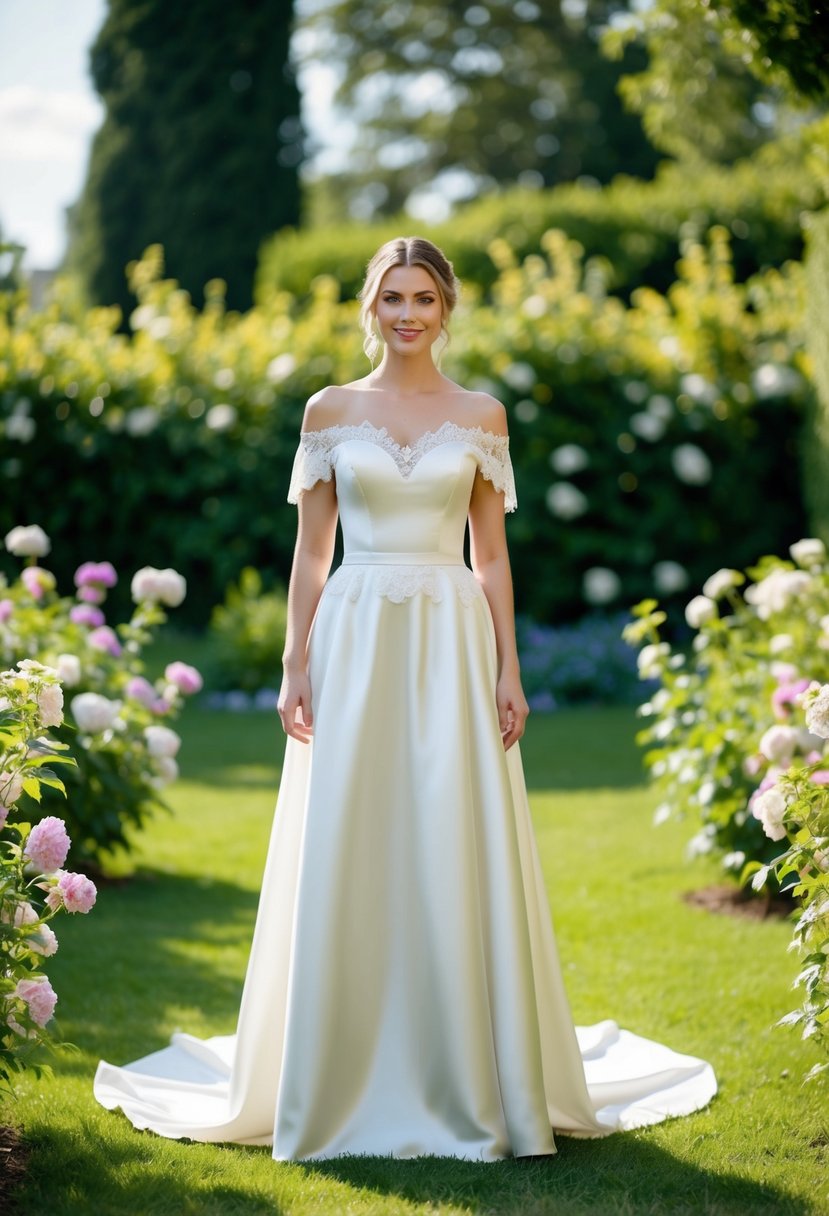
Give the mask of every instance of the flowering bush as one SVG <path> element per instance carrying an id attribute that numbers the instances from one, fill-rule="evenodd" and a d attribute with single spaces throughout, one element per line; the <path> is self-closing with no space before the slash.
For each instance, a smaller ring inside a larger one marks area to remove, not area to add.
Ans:
<path id="1" fill-rule="evenodd" d="M 790 546 L 791 561 L 769 556 L 747 572 L 752 582 L 741 595 L 746 576 L 737 570 L 723 569 L 711 576 L 686 607 L 686 621 L 696 633 L 688 656 L 660 636 L 666 617 L 651 599 L 633 609 L 637 619 L 625 629 L 625 637 L 633 644 L 645 643 L 637 656 L 640 676 L 660 679 L 661 686 L 639 710 L 649 721 L 638 737 L 648 749 L 644 758 L 662 798 L 655 818 L 689 814 L 701 824 L 691 843 L 691 852 L 720 851 L 725 869 L 740 874 L 748 861 L 767 865 L 775 855 L 774 842 L 784 838 L 785 808 L 777 786 L 780 776 L 790 768 L 809 774 L 809 783 L 820 790 L 829 779 L 829 756 L 824 760 L 825 738 L 818 726 L 821 700 L 807 711 L 802 698 L 812 684 L 829 682 L 829 564 L 823 542 L 809 537 Z"/>
<path id="2" fill-rule="evenodd" d="M 187 583 L 177 571 L 145 567 L 137 572 L 130 583 L 135 606 L 131 619 L 114 627 L 107 625 L 102 604 L 119 577 L 110 562 L 85 562 L 75 570 L 76 597 L 59 597 L 54 574 L 35 563 L 50 552 L 50 540 L 39 526 L 14 527 L 4 540 L 10 553 L 28 560 L 17 582 L 9 586 L 0 575 L 0 661 L 8 665 L 29 656 L 54 669 L 69 694 L 66 722 L 62 722 L 62 688 L 46 684 L 40 695 L 42 723 L 56 728 L 74 763 L 69 780 L 74 784 L 66 815 L 78 861 L 100 864 L 114 847 L 128 847 L 127 829 L 140 826 L 152 808 L 163 805 L 158 791 L 177 776 L 178 735 L 167 725 L 177 715 L 184 697 L 201 689 L 201 677 L 195 669 L 177 661 L 168 665 L 163 678 L 152 683 L 144 676 L 141 652 L 166 617 L 164 609 L 181 603 Z M 25 809 L 33 820 L 51 816 L 58 794 L 47 782 L 37 804 Z"/>
<path id="3" fill-rule="evenodd" d="M 287 600 L 284 590 L 263 591 L 262 577 L 254 567 L 244 567 L 237 583 L 227 587 L 224 603 L 214 606 L 210 622 L 211 664 L 207 674 L 210 685 L 215 688 L 252 692 L 279 686 L 287 622 Z"/>
<path id="4" fill-rule="evenodd" d="M 16 668 L 0 672 L 0 1085 L 8 1088 L 12 1074 L 25 1068 L 31 1049 L 48 1041 L 45 1029 L 53 1014 L 58 997 L 42 970 L 43 960 L 55 954 L 59 942 L 50 923 L 60 912 L 88 914 L 96 901 L 96 889 L 89 877 L 63 869 L 71 842 L 63 819 L 48 815 L 35 825 L 9 817 L 23 797 L 34 807 L 46 790 L 66 792 L 53 766 L 74 764 L 67 745 L 43 733 L 62 724 L 62 692 L 57 671 L 32 660 L 22 660 Z"/>
<path id="5" fill-rule="evenodd" d="M 523 686 L 532 710 L 541 712 L 553 710 L 560 706 L 582 703 L 625 703 L 633 701 L 641 691 L 635 660 L 630 649 L 621 638 L 622 625 L 631 618 L 626 614 L 615 616 L 588 616 L 575 624 L 556 627 L 543 626 L 520 616 L 516 622 Z"/>

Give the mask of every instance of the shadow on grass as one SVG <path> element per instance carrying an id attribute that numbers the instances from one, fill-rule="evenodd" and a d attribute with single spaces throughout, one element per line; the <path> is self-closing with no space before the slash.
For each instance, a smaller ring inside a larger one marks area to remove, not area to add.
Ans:
<path id="1" fill-rule="evenodd" d="M 433 1157 L 400 1162 L 388 1157 L 350 1157 L 297 1165 L 313 1179 L 326 1178 L 412 1202 L 463 1204 L 466 1211 L 497 1214 L 524 1213 L 566 1216 L 711 1216 L 803 1216 L 811 1210 L 803 1201 L 769 1185 L 711 1171 L 675 1157 L 647 1138 L 647 1133 L 624 1133 L 597 1142 L 557 1137 L 558 1154 L 552 1157 L 516 1159 L 487 1165 Z"/>
<path id="2" fill-rule="evenodd" d="M 646 782 L 640 753 L 635 742 L 635 734 L 640 724 L 632 707 L 578 707 L 550 714 L 531 714 L 520 745 L 528 788 L 532 791 L 621 789 L 643 786 Z"/>

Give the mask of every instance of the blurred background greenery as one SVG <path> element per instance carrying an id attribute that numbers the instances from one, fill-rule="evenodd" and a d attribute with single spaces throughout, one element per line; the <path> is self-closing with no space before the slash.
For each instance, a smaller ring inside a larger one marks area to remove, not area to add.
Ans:
<path id="1" fill-rule="evenodd" d="M 241 651 L 254 652 L 253 579 L 264 594 L 285 585 L 293 546 L 295 513 L 284 500 L 304 402 L 318 387 L 365 373 L 354 297 L 367 260 L 381 240 L 416 231 L 440 242 L 465 284 L 442 369 L 467 386 L 492 392 L 508 406 L 520 506 L 508 523 L 519 613 L 544 625 L 571 623 L 589 612 L 617 612 L 647 594 L 681 605 L 719 565 L 742 566 L 811 532 L 829 539 L 829 118 L 829 48 L 822 16 L 801 0 L 686 4 L 679 0 L 572 0 L 427 4 L 332 0 L 169 6 L 154 0 L 111 0 L 89 61 L 107 115 L 94 141 L 85 186 L 71 212 L 66 260 L 41 309 L 33 307 L 12 246 L 0 260 L 0 530 L 37 521 L 53 539 L 50 567 L 66 582 L 81 559 L 111 560 L 123 575 L 112 606 L 125 610 L 129 572 L 145 564 L 177 567 L 191 588 L 179 615 L 195 629 L 221 618 L 225 639 L 238 619 Z M 314 151 L 301 122 L 297 66 L 314 59 L 339 67 L 338 105 L 358 132 L 346 167 L 302 175 Z"/>

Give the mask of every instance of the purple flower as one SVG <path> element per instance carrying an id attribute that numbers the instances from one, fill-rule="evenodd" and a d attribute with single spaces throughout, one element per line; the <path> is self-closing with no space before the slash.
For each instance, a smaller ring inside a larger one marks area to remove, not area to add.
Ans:
<path id="1" fill-rule="evenodd" d="M 79 588 L 77 595 L 79 601 L 98 604 L 103 602 L 106 597 L 106 593 L 103 588 L 91 585 L 86 585 Z"/>
<path id="2" fill-rule="evenodd" d="M 196 668 L 179 661 L 175 661 L 167 665 L 165 669 L 165 678 L 179 689 L 186 696 L 200 691 L 203 685 L 202 677 Z"/>
<path id="3" fill-rule="evenodd" d="M 157 696 L 154 686 L 144 676 L 134 676 L 129 681 L 126 687 L 126 695 L 140 702 L 146 706 L 152 708 Z"/>
<path id="4" fill-rule="evenodd" d="M 122 647 L 113 629 L 105 624 L 92 630 L 88 636 L 88 642 L 93 647 L 117 657 L 122 653 Z"/>
<path id="5" fill-rule="evenodd" d="M 12 600 L 8 598 L 0 599 L 0 623 L 4 622 L 12 615 L 14 608 L 14 604 Z"/>
<path id="6" fill-rule="evenodd" d="M 117 572 L 109 561 L 99 562 L 89 562 L 84 563 L 76 570 L 74 578 L 75 583 L 79 588 L 92 585 L 109 588 L 115 585 L 118 580 Z"/>
<path id="7" fill-rule="evenodd" d="M 96 606 L 85 604 L 77 604 L 72 607 L 69 614 L 72 621 L 79 624 L 83 624 L 93 627 L 99 627 L 104 625 L 105 619 L 104 613 Z"/>

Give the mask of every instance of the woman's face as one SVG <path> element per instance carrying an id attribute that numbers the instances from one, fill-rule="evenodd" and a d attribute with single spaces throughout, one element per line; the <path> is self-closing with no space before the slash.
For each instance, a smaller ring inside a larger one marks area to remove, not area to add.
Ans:
<path id="1" fill-rule="evenodd" d="M 376 299 L 375 311 L 381 336 L 387 347 L 399 352 L 428 350 L 441 332 L 442 304 L 439 292 L 431 275 L 422 266 L 395 266 L 384 274 Z"/>

